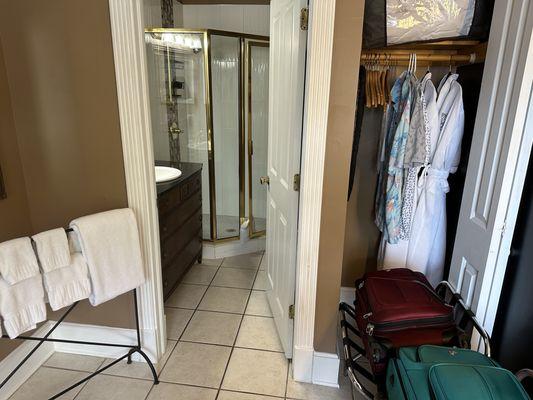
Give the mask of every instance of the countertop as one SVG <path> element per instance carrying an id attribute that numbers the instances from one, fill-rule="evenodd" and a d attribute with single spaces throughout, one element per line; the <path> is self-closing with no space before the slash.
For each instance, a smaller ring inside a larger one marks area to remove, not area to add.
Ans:
<path id="1" fill-rule="evenodd" d="M 157 193 L 158 197 L 162 194 L 173 188 L 197 172 L 202 170 L 203 164 L 201 163 L 197 163 L 181 162 L 177 163 L 168 161 L 157 161 L 154 163 L 158 166 L 164 166 L 178 168 L 183 173 L 180 177 L 174 180 L 166 182 L 156 184 L 157 188 Z"/>

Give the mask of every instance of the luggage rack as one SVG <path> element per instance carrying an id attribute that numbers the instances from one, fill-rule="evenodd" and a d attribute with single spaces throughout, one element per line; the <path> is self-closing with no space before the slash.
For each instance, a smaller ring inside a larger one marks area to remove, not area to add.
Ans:
<path id="1" fill-rule="evenodd" d="M 342 302 L 339 306 L 340 327 L 342 340 L 345 376 L 346 374 L 351 382 L 353 395 L 355 400 L 355 391 L 367 399 L 378 399 L 383 391 L 384 382 L 361 365 L 359 361 L 367 357 L 364 347 L 355 342 L 350 336 L 351 334 L 361 339 L 361 334 L 355 325 L 355 309 L 352 305 Z M 448 282 L 443 281 L 436 287 L 436 292 L 446 303 L 454 308 L 454 315 L 456 323 L 460 330 L 464 334 L 459 340 L 458 346 L 465 348 L 470 346 L 470 341 L 474 329 L 477 331 L 483 343 L 484 354 L 490 357 L 491 351 L 488 333 L 486 331 L 477 320 L 474 313 L 467 307 L 459 294 L 455 293 L 453 288 Z M 378 391 L 377 396 L 361 381 L 361 376 L 378 387 Z M 348 321 L 347 316 L 354 320 L 353 324 Z"/>
<path id="2" fill-rule="evenodd" d="M 86 382 L 127 358 L 127 363 L 131 365 L 133 354 L 138 353 L 146 362 L 152 374 L 154 384 L 159 384 L 159 379 L 155 368 L 152 362 L 142 348 L 137 295 L 137 289 L 133 289 L 132 292 L 134 300 L 136 339 L 135 343 L 131 344 L 85 341 L 65 339 L 61 339 L 50 337 L 53 333 L 81 301 L 74 302 L 54 324 L 43 337 L 27 336 L 18 336 L 12 340 L 26 340 L 38 342 L 18 364 L 6 377 L 0 384 L 0 391 L 13 377 L 30 358 L 45 342 L 58 343 L 65 343 L 83 345 L 111 347 L 129 349 L 127 353 L 121 356 L 77 382 L 48 399 L 51 400 L 56 399 Z M 8 335 L 2 335 L 1 339 L 9 339 Z M 68 228 L 65 232 L 71 232 L 72 228 Z"/>

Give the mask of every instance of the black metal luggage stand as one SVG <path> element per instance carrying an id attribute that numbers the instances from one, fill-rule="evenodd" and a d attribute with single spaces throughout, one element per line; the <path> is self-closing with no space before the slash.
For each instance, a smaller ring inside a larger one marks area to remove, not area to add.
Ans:
<path id="1" fill-rule="evenodd" d="M 370 400 L 377 397 L 364 385 L 359 376 L 363 377 L 378 387 L 378 399 L 384 392 L 384 376 L 379 378 L 374 376 L 373 374 L 358 363 L 359 360 L 367 357 L 365 349 L 350 338 L 350 333 L 361 339 L 361 334 L 357 328 L 355 322 L 356 317 L 354 306 L 341 302 L 339 308 L 340 326 L 343 350 L 344 366 L 345 375 L 347 375 L 351 382 L 353 395 L 355 400 L 355 392 Z M 442 281 L 437 287 L 435 291 L 446 303 L 454 308 L 454 315 L 457 327 L 469 337 L 458 338 L 458 343 L 454 343 L 461 347 L 468 347 L 473 330 L 477 330 L 484 344 L 484 354 L 490 357 L 491 353 L 489 335 L 476 319 L 475 315 L 465 304 L 460 295 L 454 292 L 454 290 L 447 281 Z M 355 321 L 352 325 L 347 319 L 347 315 Z"/>
<path id="2" fill-rule="evenodd" d="M 137 298 L 137 290 L 133 288 L 133 292 L 135 307 L 135 312 L 136 334 L 137 340 L 135 344 L 127 344 L 107 343 L 50 338 L 51 335 L 79 303 L 80 302 L 74 302 L 48 332 L 43 337 L 19 336 L 14 339 L 35 341 L 39 342 L 10 373 L 0 384 L 0 390 L 31 357 L 43 343 L 48 342 L 65 343 L 95 346 L 115 347 L 129 349 L 128 353 L 116 359 L 107 365 L 99 369 L 88 376 L 77 382 L 53 396 L 48 400 L 56 399 L 87 381 L 118 363 L 127 358 L 127 363 L 131 364 L 133 354 L 137 353 L 145 359 L 153 375 L 154 384 L 158 384 L 159 380 L 154 365 L 141 347 L 141 339 L 139 323 L 139 318 Z M 6 335 L 3 335 L 2 338 L 10 338 Z"/>

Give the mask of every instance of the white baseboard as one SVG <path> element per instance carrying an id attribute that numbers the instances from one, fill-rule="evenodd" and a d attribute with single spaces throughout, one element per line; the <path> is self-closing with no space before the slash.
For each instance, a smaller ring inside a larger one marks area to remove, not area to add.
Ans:
<path id="1" fill-rule="evenodd" d="M 54 342 L 45 342 L 31 357 L 30 361 L 25 363 L 2 389 L 0 395 L 1 400 L 9 398 L 54 352 L 68 353 L 107 358 L 117 358 L 127 354 L 128 349 L 120 347 L 99 346 Z M 60 326 L 54 331 L 50 338 L 55 339 L 64 339 L 80 341 L 127 344 L 136 345 L 137 338 L 135 330 L 102 326 L 62 322 Z M 4 380 L 7 376 L 22 360 L 38 342 L 32 341 L 25 341 L 0 362 L 0 382 Z M 154 362 L 156 361 L 147 343 L 151 343 L 156 336 L 144 332 L 143 337 L 145 345 L 144 349 L 149 358 Z M 47 333 L 55 323 L 55 321 L 47 321 L 32 335 L 41 337 Z M 143 357 L 136 353 L 131 357 L 135 361 L 145 361 Z"/>
<path id="2" fill-rule="evenodd" d="M 293 379 L 299 382 L 304 382 L 339 388 L 338 379 L 340 361 L 337 354 L 329 353 L 317 352 L 310 348 L 296 348 L 295 346 L 293 353 Z M 297 358 L 299 362 L 294 362 Z"/>
<path id="3" fill-rule="evenodd" d="M 340 294 L 340 302 L 344 302 L 348 304 L 353 305 L 353 303 L 355 299 L 355 288 L 353 287 L 341 287 Z"/>
<path id="4" fill-rule="evenodd" d="M 292 364 L 293 370 L 293 379 L 299 382 L 304 382 L 311 383 L 313 374 L 313 364 L 314 348 L 309 348 L 299 347 L 295 346 L 293 350 L 293 360 Z"/>
<path id="5" fill-rule="evenodd" d="M 313 362 L 312 383 L 314 384 L 338 388 L 339 387 L 338 380 L 340 361 L 337 354 L 331 353 L 314 352 L 313 358 Z"/>
<path id="6" fill-rule="evenodd" d="M 0 399 L 8 399 L 41 365 L 45 363 L 48 358 L 54 353 L 54 343 L 47 342 L 42 344 L 39 348 L 31 357 L 28 362 L 24 364 L 6 384 L 0 391 Z M 35 341 L 25 341 L 2 360 L 0 362 L 0 382 L 2 382 L 7 376 L 22 360 L 32 349 L 38 343 Z M 46 322 L 31 336 L 41 337 L 53 326 L 50 322 Z"/>
<path id="7" fill-rule="evenodd" d="M 202 251 L 205 258 L 210 259 L 214 259 L 228 257 L 265 250 L 266 242 L 266 237 L 259 237 L 241 242 L 240 240 L 236 240 L 227 242 L 217 243 L 204 242 Z"/>
<path id="8" fill-rule="evenodd" d="M 135 345 L 137 340 L 135 329 L 129 329 L 101 326 L 82 324 L 63 322 L 54 332 L 51 336 L 54 339 L 66 339 L 80 341 L 111 343 L 116 343 L 128 345 Z M 55 351 L 60 352 L 108 358 L 117 358 L 127 353 L 127 348 L 103 346 L 98 346 L 55 342 Z M 137 353 L 132 357 L 137 361 L 143 359 Z"/>

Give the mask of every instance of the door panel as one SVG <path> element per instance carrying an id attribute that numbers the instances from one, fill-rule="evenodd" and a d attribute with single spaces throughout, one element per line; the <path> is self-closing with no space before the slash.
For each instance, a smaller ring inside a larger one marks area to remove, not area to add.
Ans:
<path id="1" fill-rule="evenodd" d="M 531 95 L 533 62 L 531 43 L 533 20 L 533 8 L 530 1 L 523 0 L 511 2 L 496 0 L 482 86 L 457 232 L 450 269 L 449 281 L 469 304 L 490 334 L 492 329 L 506 266 L 513 231 L 533 135 Z"/>
<path id="2" fill-rule="evenodd" d="M 306 31 L 300 30 L 300 13 L 302 8 L 306 7 L 306 0 L 271 0 L 270 29 L 269 119 L 268 174 L 270 182 L 267 198 L 267 244 L 266 249 L 268 282 L 270 286 L 267 294 L 274 318 L 286 356 L 292 357 L 293 320 L 289 318 L 289 307 L 294 304 L 295 288 L 297 224 L 298 212 L 298 193 L 293 187 L 294 174 L 299 174 L 302 124 L 305 62 Z"/>

